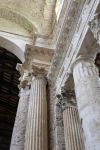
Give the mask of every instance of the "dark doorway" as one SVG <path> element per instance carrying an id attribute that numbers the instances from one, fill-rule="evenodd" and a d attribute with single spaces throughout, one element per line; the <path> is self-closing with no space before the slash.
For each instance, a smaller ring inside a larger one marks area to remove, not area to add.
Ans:
<path id="1" fill-rule="evenodd" d="M 21 63 L 19 59 L 16 56 L 5 49 L 0 47 L 0 150 L 9 150 L 11 139 L 13 128 L 15 117 L 17 109 L 18 102 L 19 100 L 19 96 L 18 98 L 19 91 L 18 86 L 19 82 L 18 78 L 19 80 L 20 75 L 16 69 L 16 65 L 17 63 Z"/>

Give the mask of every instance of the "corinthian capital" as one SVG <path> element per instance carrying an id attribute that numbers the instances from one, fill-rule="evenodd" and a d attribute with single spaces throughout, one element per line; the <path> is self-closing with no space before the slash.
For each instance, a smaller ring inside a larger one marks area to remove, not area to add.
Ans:
<path id="1" fill-rule="evenodd" d="M 65 109 L 73 106 L 76 107 L 77 105 L 75 97 L 75 94 L 73 90 L 72 91 L 70 90 L 66 90 L 65 87 L 62 87 L 61 90 L 61 94 L 58 94 L 57 97 L 58 99 L 57 106 L 63 107 L 62 108 L 64 111 Z"/>
<path id="2" fill-rule="evenodd" d="M 16 70 L 17 69 L 20 73 L 21 77 L 19 79 L 20 83 L 19 88 L 26 88 L 24 87 L 29 86 L 30 88 L 32 78 L 31 73 L 27 70 L 24 69 L 22 65 L 23 64 L 17 64 Z"/>
<path id="3" fill-rule="evenodd" d="M 33 65 L 35 64 L 33 62 L 32 67 L 32 72 L 33 76 L 37 77 L 35 76 L 42 76 L 40 75 L 45 76 L 47 75 L 47 70 L 46 72 L 45 68 Z"/>
<path id="4" fill-rule="evenodd" d="M 93 19 L 89 22 L 90 30 L 91 30 L 93 34 L 95 39 L 96 39 L 98 44 L 100 45 L 100 13 L 99 13 L 95 15 Z"/>

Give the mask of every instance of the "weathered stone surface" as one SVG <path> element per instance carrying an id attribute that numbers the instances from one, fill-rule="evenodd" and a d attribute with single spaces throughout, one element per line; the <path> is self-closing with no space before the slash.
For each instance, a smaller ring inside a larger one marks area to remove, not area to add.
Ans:
<path id="1" fill-rule="evenodd" d="M 65 140 L 66 150 L 68 149 L 69 150 L 84 150 L 85 147 L 84 146 L 83 132 L 80 119 L 79 117 L 78 110 L 76 107 L 72 106 L 72 107 L 70 106 L 66 108 L 63 113 L 64 126 L 64 130 Z"/>
<path id="2" fill-rule="evenodd" d="M 11 143 L 10 150 L 22 150 L 24 149 L 25 135 L 26 128 L 27 118 L 28 104 L 29 102 L 30 90 L 28 86 L 27 86 L 23 89 L 22 87 L 20 93 L 20 98 L 17 111 L 15 122 L 13 130 Z"/>
<path id="3" fill-rule="evenodd" d="M 75 97 L 75 92 L 72 90 L 66 90 L 66 87 L 62 87 L 61 90 L 61 96 L 60 94 L 56 96 L 59 98 L 57 105 L 58 104 L 59 107 L 60 105 L 60 109 L 58 109 L 58 112 L 60 112 L 60 120 L 61 118 L 64 125 L 61 126 L 61 122 L 60 125 L 61 128 L 62 126 L 63 136 L 62 138 L 63 140 L 63 142 L 65 145 L 63 148 L 63 149 L 74 150 L 84 150 L 84 145 L 83 132 L 81 124 L 81 120 L 80 120 L 78 112 L 77 105 Z M 58 138 L 60 133 L 60 132 L 58 129 Z M 62 140 L 61 139 L 60 139 L 59 143 L 61 143 Z M 61 138 L 61 136 L 59 137 Z M 65 138 L 63 139 L 63 137 Z"/>
<path id="4" fill-rule="evenodd" d="M 46 92 L 46 82 L 45 78 L 41 75 L 42 76 L 33 77 L 32 82 L 30 96 L 30 100 L 28 112 L 27 123 L 26 130 L 25 141 L 25 145 L 24 150 L 46 150 L 48 149 L 48 145 L 47 130 L 47 109 Z"/>
<path id="5" fill-rule="evenodd" d="M 75 83 L 75 88 L 77 100 L 79 111 L 80 116 L 82 120 L 82 124 L 84 131 L 86 143 L 85 144 L 86 147 L 84 148 L 87 150 L 99 150 L 100 146 L 100 109 L 100 82 L 97 69 L 94 64 L 94 63 L 91 59 L 82 57 L 79 57 L 74 64 L 73 70 L 73 74 Z"/>
<path id="6" fill-rule="evenodd" d="M 58 103 L 60 102 L 57 102 L 55 108 L 56 106 L 55 110 L 56 108 L 56 150 L 65 150 L 65 146 L 64 133 L 63 119 L 63 112 L 61 104 Z"/>

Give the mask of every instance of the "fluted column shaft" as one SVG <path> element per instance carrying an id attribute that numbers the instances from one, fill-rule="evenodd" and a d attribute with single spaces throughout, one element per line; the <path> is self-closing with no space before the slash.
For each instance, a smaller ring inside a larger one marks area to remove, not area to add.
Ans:
<path id="1" fill-rule="evenodd" d="M 63 115 L 64 129 L 64 134 L 65 140 L 66 150 L 84 150 L 84 144 L 83 137 L 83 133 L 80 120 L 79 117 L 77 108 L 73 106 L 71 106 L 73 107 L 69 106 L 63 111 Z"/>
<path id="2" fill-rule="evenodd" d="M 75 85 L 75 88 L 77 100 L 79 111 L 80 116 L 82 120 L 83 127 L 85 135 L 86 143 L 85 142 L 86 150 L 99 150 L 100 148 L 100 80 L 98 76 L 98 72 L 96 67 L 95 66 L 93 61 L 89 59 L 86 59 L 82 57 L 79 57 L 74 64 L 73 69 L 73 73 Z"/>
<path id="3" fill-rule="evenodd" d="M 26 125 L 27 115 L 28 107 L 30 92 L 30 90 L 28 86 L 27 86 L 23 89 L 22 87 L 20 92 L 20 96 L 17 112 L 15 122 L 13 130 L 11 143 L 10 150 L 24 150 L 25 135 Z"/>
<path id="4" fill-rule="evenodd" d="M 41 76 L 36 76 L 38 77 L 33 77 L 31 87 L 30 100 L 28 114 L 27 123 L 26 132 L 25 141 L 25 145 L 24 150 L 48 150 L 48 146 L 47 129 L 47 109 L 46 92 L 46 80 Z"/>

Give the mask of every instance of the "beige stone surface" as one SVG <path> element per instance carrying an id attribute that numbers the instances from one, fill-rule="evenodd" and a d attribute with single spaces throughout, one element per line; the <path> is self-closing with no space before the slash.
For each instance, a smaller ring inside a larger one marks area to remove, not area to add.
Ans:
<path id="1" fill-rule="evenodd" d="M 46 29 L 47 33 L 46 34 L 50 33 L 50 32 L 52 28 L 52 22 L 54 17 L 53 16 L 55 9 L 55 5 L 52 4 L 56 4 L 56 0 L 51 0 L 53 1 L 47 0 L 48 1 L 42 0 L 35 0 L 37 1 L 31 0 L 13 0 L 0 0 L 0 17 L 11 21 L 12 22 L 17 22 L 15 23 L 19 24 L 28 30 L 29 32 L 33 32 L 34 30 L 40 33 L 44 33 Z M 44 26 L 46 27 L 44 31 Z M 50 31 L 47 31 L 48 30 Z"/>
<path id="2" fill-rule="evenodd" d="M 67 150 L 67 149 L 70 150 L 84 150 L 85 146 L 84 148 L 84 144 L 83 133 L 81 123 L 78 112 L 77 107 L 76 109 L 73 105 L 72 107 L 70 106 L 66 108 L 63 113 L 64 130 L 65 141 L 66 149 Z"/>
<path id="3" fill-rule="evenodd" d="M 74 64 L 73 70 L 73 74 L 75 83 L 75 87 L 76 95 L 79 111 L 80 117 L 82 121 L 82 125 L 84 130 L 85 138 L 85 149 L 88 150 L 99 150 L 100 146 L 100 109 L 100 80 L 98 75 L 98 71 L 95 65 L 94 64 L 93 60 L 92 60 L 88 58 L 83 57 L 79 57 Z"/>
<path id="4" fill-rule="evenodd" d="M 25 145 L 24 150 L 48 150 L 48 145 L 47 128 L 47 109 L 46 92 L 46 82 L 44 78 L 44 77 L 39 76 L 37 77 L 33 77 L 32 82 L 30 96 L 30 100 L 28 112 L 27 123 L 26 130 L 25 141 Z"/>
<path id="5" fill-rule="evenodd" d="M 27 116 L 28 107 L 29 101 L 30 91 L 29 87 L 26 86 L 24 89 L 22 87 L 20 93 L 20 97 L 18 107 L 16 116 L 13 130 L 12 137 L 11 141 L 10 150 L 23 150 L 24 148 L 25 136 Z"/>

